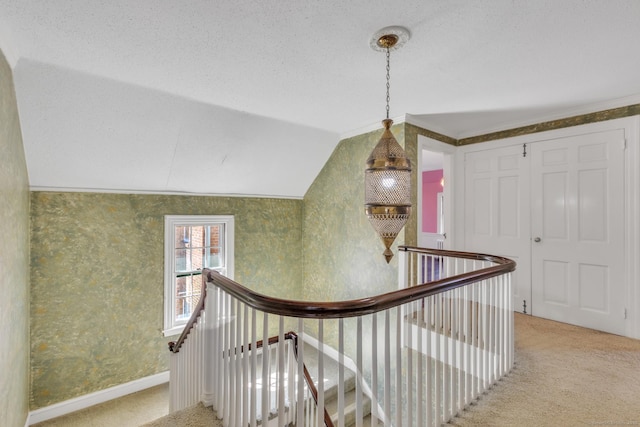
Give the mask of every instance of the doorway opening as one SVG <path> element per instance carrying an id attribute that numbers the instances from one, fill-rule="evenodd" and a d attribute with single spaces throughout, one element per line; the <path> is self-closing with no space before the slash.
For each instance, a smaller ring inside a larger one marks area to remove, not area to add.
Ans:
<path id="1" fill-rule="evenodd" d="M 456 147 L 419 135 L 418 144 L 419 149 L 418 188 L 418 205 L 417 236 L 418 246 L 427 248 L 442 249 L 451 247 L 447 243 L 452 231 L 450 226 L 452 222 L 450 215 L 452 211 L 451 196 L 452 180 L 451 159 Z"/>

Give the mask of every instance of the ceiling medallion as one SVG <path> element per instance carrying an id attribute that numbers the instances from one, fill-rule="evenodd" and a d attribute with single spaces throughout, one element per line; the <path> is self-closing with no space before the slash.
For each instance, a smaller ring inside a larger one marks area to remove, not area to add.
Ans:
<path id="1" fill-rule="evenodd" d="M 390 51 L 394 51 L 400 49 L 410 38 L 410 33 L 408 29 L 400 26 L 389 26 L 378 31 L 370 38 L 370 47 L 374 50 L 386 53 L 388 46 Z M 385 45 L 385 41 L 390 39 L 394 38 L 397 40 L 390 46 Z"/>

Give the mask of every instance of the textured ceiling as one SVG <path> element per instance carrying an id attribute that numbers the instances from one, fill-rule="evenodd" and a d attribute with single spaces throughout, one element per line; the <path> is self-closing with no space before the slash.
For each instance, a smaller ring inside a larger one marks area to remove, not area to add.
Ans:
<path id="1" fill-rule="evenodd" d="M 377 0 L 272 2 L 242 0 L 178 2 L 154 1 L 72 1 L 0 0 L 0 47 L 13 67 L 31 186 L 56 188 L 264 195 L 302 197 L 341 137 L 372 128 L 384 115 L 384 55 L 369 48 L 369 37 L 383 26 L 402 25 L 411 30 L 411 40 L 391 57 L 391 114 L 454 137 L 461 137 L 607 107 L 640 102 L 640 57 L 635 46 L 640 37 L 640 2 L 636 0 L 489 0 L 469 1 L 435 0 L 381 1 Z"/>

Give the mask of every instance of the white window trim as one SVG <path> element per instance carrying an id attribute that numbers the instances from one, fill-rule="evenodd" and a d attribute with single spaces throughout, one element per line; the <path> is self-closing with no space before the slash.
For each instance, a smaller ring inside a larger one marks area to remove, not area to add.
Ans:
<path id="1" fill-rule="evenodd" d="M 234 216 L 224 215 L 165 215 L 164 244 L 165 251 L 164 256 L 164 323 L 163 334 L 165 337 L 180 334 L 184 328 L 184 324 L 176 325 L 173 324 L 175 306 L 173 297 L 174 293 L 175 274 L 174 269 L 175 264 L 174 255 L 175 230 L 176 226 L 190 226 L 208 224 L 225 224 L 224 228 L 225 232 L 224 240 L 225 244 L 225 270 L 224 275 L 232 280 L 234 276 Z"/>

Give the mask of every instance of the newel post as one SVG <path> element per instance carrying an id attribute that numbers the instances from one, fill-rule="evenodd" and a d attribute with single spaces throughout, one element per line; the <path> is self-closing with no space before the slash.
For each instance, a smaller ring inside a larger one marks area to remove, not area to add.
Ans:
<path id="1" fill-rule="evenodd" d="M 217 314 L 215 296 L 215 287 L 208 282 L 207 278 L 203 276 L 203 280 L 206 284 L 206 291 L 204 311 L 204 328 L 203 363 L 203 374 L 204 376 L 202 388 L 202 402 L 205 407 L 213 406 L 214 402 L 214 360 L 215 349 L 214 351 Z"/>

